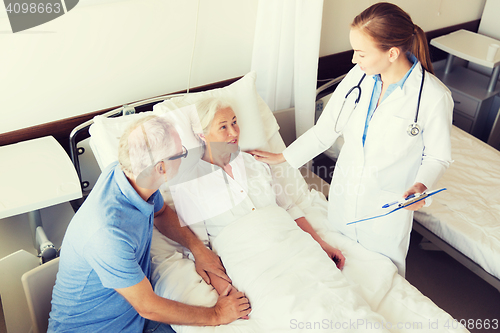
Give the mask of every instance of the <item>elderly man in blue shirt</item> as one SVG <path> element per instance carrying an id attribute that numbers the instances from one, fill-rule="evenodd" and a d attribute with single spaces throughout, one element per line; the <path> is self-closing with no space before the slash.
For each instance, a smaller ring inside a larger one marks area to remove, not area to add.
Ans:
<path id="1" fill-rule="evenodd" d="M 182 158 L 187 154 L 174 127 L 161 117 L 149 116 L 134 123 L 123 135 L 120 141 L 118 162 L 113 163 L 103 171 L 89 196 L 73 218 L 66 232 L 61 249 L 60 263 L 52 299 L 52 308 L 49 321 L 49 332 L 174 332 L 168 324 L 191 325 L 216 325 L 225 324 L 246 316 L 250 311 L 248 300 L 243 293 L 228 295 L 229 289 L 220 296 L 215 306 L 211 308 L 192 306 L 163 298 L 155 294 L 150 283 L 150 250 L 153 225 L 168 237 L 190 249 L 196 260 L 196 270 L 206 282 L 210 282 L 207 272 L 215 274 L 229 281 L 218 256 L 204 246 L 189 228 L 181 226 L 176 214 L 164 202 L 158 189 L 164 182 L 176 175 Z"/>

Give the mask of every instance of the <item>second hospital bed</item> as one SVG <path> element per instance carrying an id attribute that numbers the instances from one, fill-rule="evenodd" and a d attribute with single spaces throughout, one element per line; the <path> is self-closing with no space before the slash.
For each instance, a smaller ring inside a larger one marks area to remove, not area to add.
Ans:
<path id="1" fill-rule="evenodd" d="M 338 289 L 347 288 L 346 284 L 358 293 L 371 309 L 383 318 L 383 322 L 375 323 L 375 327 L 382 327 L 391 332 L 468 332 L 448 314 L 437 306 L 397 273 L 396 268 L 389 259 L 379 254 L 368 251 L 359 244 L 326 227 L 327 213 L 327 201 L 322 194 L 313 190 L 309 191 L 306 183 L 298 171 L 285 166 L 279 180 L 283 185 L 294 187 L 293 200 L 305 213 L 307 219 L 324 240 L 341 250 L 346 257 L 346 263 L 344 269 L 335 273 L 338 280 L 346 281 L 345 285 L 339 284 Z M 255 91 L 255 73 L 250 73 L 228 87 L 171 98 L 167 95 L 153 100 L 160 102 L 153 106 L 153 111 L 121 117 L 116 117 L 131 107 L 115 110 L 75 129 L 71 141 L 74 161 L 78 166 L 77 159 L 75 133 L 90 126 L 90 144 L 101 169 L 117 159 L 117 145 L 122 132 L 133 120 L 150 113 L 158 115 L 169 114 L 181 137 L 182 142 L 188 148 L 199 143 L 190 138 L 190 117 L 182 113 L 193 109 L 189 107 L 201 97 L 232 98 L 240 127 L 240 148 L 244 149 L 257 148 L 281 151 L 285 146 L 278 131 L 279 127 L 272 113 Z M 203 282 L 194 269 L 194 263 L 184 255 L 182 247 L 155 231 L 152 249 L 153 270 L 151 279 L 155 287 L 155 292 L 164 297 L 192 304 L 207 305 L 214 304 L 218 293 Z M 318 322 L 303 323 L 290 321 L 283 331 L 310 331 L 307 326 L 313 327 L 315 331 L 372 331 L 361 327 L 335 327 L 335 323 L 328 323 L 328 317 Z M 227 326 L 205 327 L 173 326 L 177 332 L 252 332 L 252 313 L 249 321 L 238 321 Z M 281 300 L 275 300 L 274 308 L 266 309 L 272 313 L 276 312 L 275 320 L 279 320 L 279 304 L 285 304 L 289 307 L 301 307 L 301 297 L 291 297 Z M 161 189 L 167 203 L 172 204 L 167 188 Z M 153 102 L 149 100 L 131 106 L 137 107 Z M 256 314 L 260 304 L 252 304 Z M 243 269 L 253 269 L 252 265 L 244 265 Z M 188 159 L 182 163 L 194 163 Z M 259 247 L 258 241 L 252 246 Z M 260 320 L 254 316 L 253 320 Z"/>
<path id="2" fill-rule="evenodd" d="M 414 214 L 414 229 L 438 247 L 446 252 L 500 291 L 500 192 L 500 152 L 487 144 L 453 125 L 451 138 L 453 162 L 438 183 L 437 188 L 444 187 L 448 189 L 446 195 L 436 196 L 430 206 L 422 209 Z"/>

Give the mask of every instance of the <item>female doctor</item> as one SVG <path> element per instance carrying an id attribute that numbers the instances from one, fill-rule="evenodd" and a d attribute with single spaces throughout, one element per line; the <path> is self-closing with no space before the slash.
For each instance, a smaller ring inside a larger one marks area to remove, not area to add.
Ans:
<path id="1" fill-rule="evenodd" d="M 329 224 L 366 248 L 389 257 L 396 265 L 400 275 L 405 276 L 405 261 L 409 243 L 413 212 L 425 204 L 421 201 L 386 216 L 354 224 L 349 223 L 366 217 L 396 199 L 432 189 L 451 162 L 451 150 L 450 135 L 453 105 L 450 91 L 434 76 L 425 35 L 421 28 L 413 24 L 409 15 L 397 6 L 389 3 L 376 3 L 357 16 L 351 24 L 350 39 L 354 52 L 352 61 L 356 65 L 337 87 L 316 125 L 300 137 L 280 154 L 257 151 L 252 151 L 256 159 L 273 165 L 287 161 L 293 167 L 299 167 L 327 149 L 342 135 L 345 141 L 336 164 L 329 194 Z"/>

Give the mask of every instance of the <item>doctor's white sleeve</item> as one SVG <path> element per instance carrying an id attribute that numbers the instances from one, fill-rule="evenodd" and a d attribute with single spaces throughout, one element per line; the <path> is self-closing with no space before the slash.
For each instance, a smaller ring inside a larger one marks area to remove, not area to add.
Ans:
<path id="1" fill-rule="evenodd" d="M 349 72 L 343 80 L 342 80 L 334 91 L 330 99 L 318 120 L 315 126 L 314 126 L 302 135 L 282 152 L 287 162 L 294 168 L 298 168 L 332 146 L 341 134 L 335 131 L 335 124 L 346 94 L 350 89 L 352 84 L 356 84 L 363 74 L 360 68 L 356 64 Z"/>
<path id="2" fill-rule="evenodd" d="M 337 102 L 338 96 L 334 93 L 326 107 L 315 125 L 297 139 L 283 151 L 283 155 L 288 163 L 294 168 L 298 168 L 332 146 L 340 135 L 340 133 L 336 133 L 334 129 L 335 125 L 335 121 L 338 113 L 339 103 Z"/>
<path id="3" fill-rule="evenodd" d="M 424 144 L 422 162 L 417 174 L 415 182 L 423 183 L 429 189 L 433 188 L 449 166 L 453 162 L 451 158 L 451 137 L 452 117 L 454 104 L 450 93 L 446 92 L 435 104 L 433 109 L 429 113 L 422 132 Z"/>

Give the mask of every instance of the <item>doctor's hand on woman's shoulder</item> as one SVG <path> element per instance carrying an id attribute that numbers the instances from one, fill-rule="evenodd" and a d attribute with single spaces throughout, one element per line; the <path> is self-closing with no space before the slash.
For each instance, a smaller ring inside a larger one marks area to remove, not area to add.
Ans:
<path id="1" fill-rule="evenodd" d="M 410 187 L 403 195 L 403 198 L 407 198 L 409 195 L 416 194 L 420 194 L 427 190 L 427 188 L 424 184 L 420 183 L 416 183 Z M 425 205 L 425 200 L 422 200 L 404 208 L 405 209 L 413 211 L 417 211 Z"/>
<path id="2" fill-rule="evenodd" d="M 275 153 L 268 152 L 259 150 L 252 150 L 246 152 L 254 156 L 256 160 L 266 163 L 270 165 L 274 165 L 282 163 L 286 161 L 282 153 L 277 154 Z"/>

